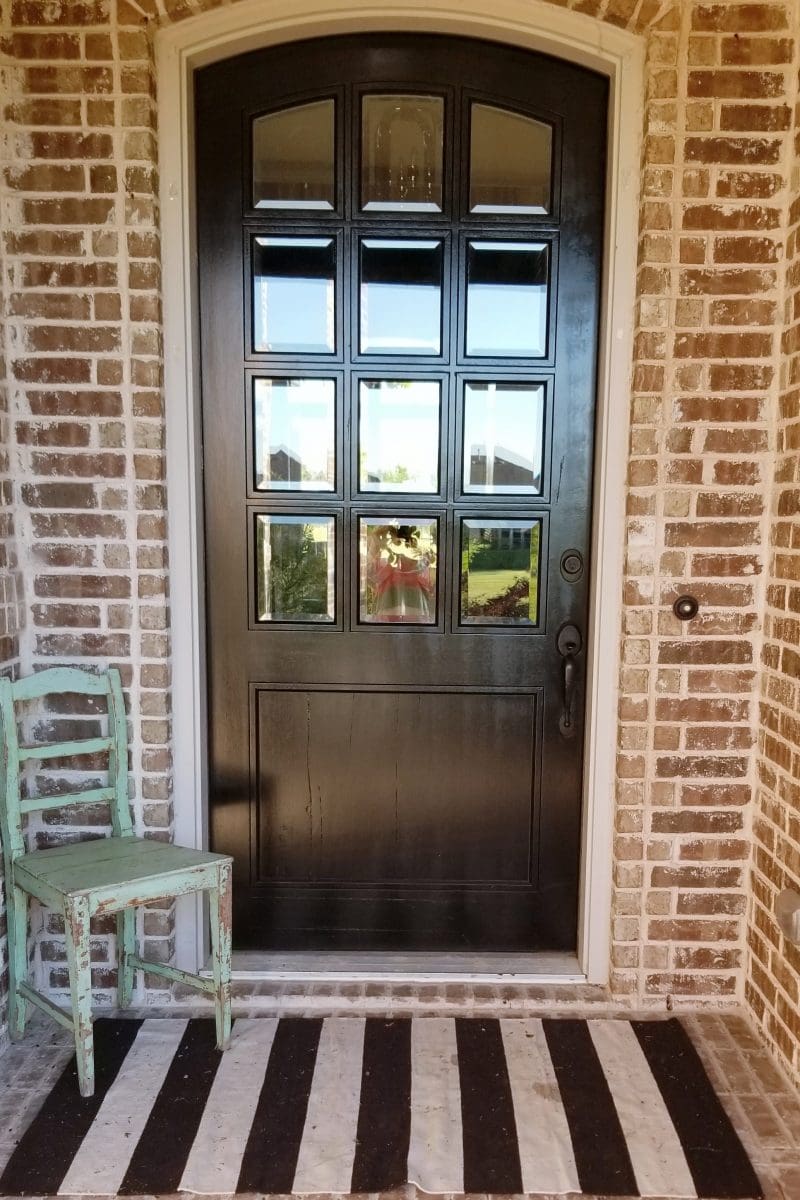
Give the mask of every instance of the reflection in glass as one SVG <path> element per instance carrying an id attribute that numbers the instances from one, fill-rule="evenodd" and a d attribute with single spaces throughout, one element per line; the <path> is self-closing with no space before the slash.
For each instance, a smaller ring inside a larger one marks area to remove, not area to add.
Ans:
<path id="1" fill-rule="evenodd" d="M 437 520 L 433 518 L 405 517 L 361 517 L 359 523 L 360 591 L 359 600 L 359 621 L 369 623 L 397 623 L 431 625 L 436 623 L 436 602 Z"/>
<path id="2" fill-rule="evenodd" d="M 333 238 L 256 237 L 253 246 L 254 294 L 254 347 L 256 351 L 294 353 L 329 353 L 335 350 L 334 308 L 335 302 L 335 242 Z"/>
<path id="3" fill-rule="evenodd" d="M 412 241 L 363 239 L 360 249 L 360 353 L 410 353 L 439 355 L 441 346 L 441 298 L 443 249 L 441 241 Z"/>
<path id="4" fill-rule="evenodd" d="M 362 208 L 373 211 L 442 211 L 443 120 L 443 100 L 438 97 L 415 95 L 368 95 L 362 99 Z"/>
<path id="5" fill-rule="evenodd" d="M 257 619 L 261 621 L 300 622 L 332 622 L 335 618 L 335 520 L 333 516 L 258 515 L 256 519 L 256 563 Z"/>
<path id="6" fill-rule="evenodd" d="M 255 486 L 257 490 L 330 491 L 335 490 L 335 381 L 331 379 L 297 378 L 260 378 L 255 380 L 254 401 Z"/>
<path id="7" fill-rule="evenodd" d="M 462 624 L 513 625 L 535 625 L 538 621 L 538 596 L 540 520 L 496 520 L 479 518 L 462 520 L 460 619 Z"/>
<path id="8" fill-rule="evenodd" d="M 437 381 L 367 380 L 361 382 L 359 394 L 359 490 L 363 492 L 390 492 L 435 493 L 439 491 L 439 451 L 440 385 Z"/>
<path id="9" fill-rule="evenodd" d="M 507 242 L 470 242 L 468 246 L 467 277 L 467 323 L 466 354 L 488 356 L 544 356 L 547 344 L 548 248 L 544 243 Z"/>
<path id="10" fill-rule="evenodd" d="M 518 113 L 474 102 L 471 108 L 470 168 L 470 211 L 476 213 L 547 213 L 550 208 L 552 141 L 552 130 L 550 126 Z"/>
<path id="11" fill-rule="evenodd" d="M 540 494 L 542 480 L 544 386 L 540 384 L 504 382 L 466 382 L 464 397 L 463 486 L 465 493 L 500 494 Z"/>
<path id="12" fill-rule="evenodd" d="M 332 99 L 287 108 L 260 117 L 253 121 L 253 205 L 260 208 L 331 210 L 334 206 L 334 127 L 335 103 Z"/>

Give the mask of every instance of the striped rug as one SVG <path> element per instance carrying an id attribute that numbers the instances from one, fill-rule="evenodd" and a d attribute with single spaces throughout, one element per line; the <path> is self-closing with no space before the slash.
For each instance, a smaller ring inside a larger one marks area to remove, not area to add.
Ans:
<path id="1" fill-rule="evenodd" d="M 74 1062 L 66 1067 L 0 1175 L 1 1195 L 83 1195 L 378 1192 L 411 1182 L 426 1192 L 589 1194 L 755 1200 L 763 1195 L 751 1165 L 679 1020 L 626 1020 L 427 1018 L 389 1020 L 357 1017 L 307 1018 L 236 1020 L 230 1050 L 221 1056 L 214 1047 L 214 1022 L 204 1019 L 99 1020 L 96 1024 L 97 1088 L 93 1099 L 79 1098 Z"/>

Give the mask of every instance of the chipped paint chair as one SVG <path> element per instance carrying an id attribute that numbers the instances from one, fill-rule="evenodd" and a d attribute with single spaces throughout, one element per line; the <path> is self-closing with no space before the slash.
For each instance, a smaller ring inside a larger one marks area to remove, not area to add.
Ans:
<path id="1" fill-rule="evenodd" d="M 134 836 L 128 799 L 126 718 L 119 671 L 111 669 L 99 676 L 76 668 L 52 668 L 15 682 L 0 679 L 0 832 L 4 854 L 9 952 L 9 1034 L 16 1039 L 23 1035 L 29 1002 L 74 1032 L 80 1092 L 84 1097 L 94 1094 L 94 1076 L 90 956 L 90 921 L 95 915 L 117 914 L 118 960 L 118 993 L 120 1008 L 131 1002 L 136 969 L 188 985 L 215 996 L 217 1045 L 226 1049 L 231 1029 L 231 858 Z M 135 910 L 139 905 L 196 892 L 209 892 L 213 973 L 207 978 L 138 957 L 135 942 Z M 15 704 L 57 694 L 74 694 L 107 699 L 108 735 L 81 740 L 31 745 L 20 744 Z M 29 896 L 64 915 L 72 1011 L 71 1015 L 32 988 L 27 979 L 27 933 Z M 23 833 L 23 817 L 36 811 L 59 809 L 69 803 L 109 803 L 112 836 L 26 852 Z M 68 794 L 22 797 L 20 764 L 99 753 L 108 754 L 108 786 Z"/>

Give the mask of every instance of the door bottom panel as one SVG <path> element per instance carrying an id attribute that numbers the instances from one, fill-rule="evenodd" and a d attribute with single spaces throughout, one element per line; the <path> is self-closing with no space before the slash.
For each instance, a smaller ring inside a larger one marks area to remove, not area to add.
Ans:
<path id="1" fill-rule="evenodd" d="M 237 944 L 240 949 L 287 950 L 492 952 L 507 953 L 552 950 L 569 952 L 575 950 L 576 906 L 573 887 L 563 887 L 543 893 L 527 889 L 479 889 L 363 888 L 359 889 L 278 887 L 254 889 L 242 896 L 237 917 Z"/>

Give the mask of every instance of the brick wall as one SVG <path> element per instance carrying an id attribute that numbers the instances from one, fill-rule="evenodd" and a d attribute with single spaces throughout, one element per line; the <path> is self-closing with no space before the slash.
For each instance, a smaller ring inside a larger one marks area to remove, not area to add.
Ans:
<path id="1" fill-rule="evenodd" d="M 11 426 L 6 369 L 7 356 L 5 315 L 7 294 L 6 279 L 0 254 L 0 674 L 14 675 L 19 671 L 20 637 L 25 619 L 25 609 L 22 578 L 18 568 L 14 523 L 14 486 L 11 456 Z M 7 986 L 7 953 L 2 860 L 0 856 L 0 1046 L 4 1040 Z M 5 69 L 0 65 L 0 94 L 4 93 L 6 86 Z M 0 28 L 4 28 L 8 14 L 0 5 Z M 4 227 L 3 212 L 0 208 L 0 232 Z"/>
<path id="2" fill-rule="evenodd" d="M 789 210 L 776 441 L 776 456 L 769 535 L 769 567 L 761 684 L 760 724 L 754 832 L 755 836 L 746 997 L 763 1030 L 796 1077 L 800 1078 L 800 947 L 789 944 L 781 935 L 773 916 L 775 897 L 786 886 L 800 892 L 800 107 L 795 105 L 793 127 L 793 168 Z M 796 13 L 796 33 L 800 23 L 800 8 Z"/>
<path id="3" fill-rule="evenodd" d="M 791 147 L 797 80 L 793 0 L 663 3 L 659 0 L 570 0 L 570 7 L 641 33 L 649 47 L 630 458 L 615 874 L 613 992 L 622 1002 L 643 1005 L 732 1002 L 742 995 L 755 756 L 754 739 L 769 533 L 765 503 L 771 478 Z M 158 276 L 158 226 L 152 38 L 159 25 L 217 7 L 217 0 L 8 0 L 6 128 L 9 159 L 3 180 L 13 432 L 20 472 L 20 509 L 30 570 L 30 666 L 60 661 L 122 664 L 132 709 L 134 806 L 139 830 L 169 835 L 170 693 Z M 44 977 L 57 987 L 65 982 L 57 926 L 49 922 L 40 943 Z M 699 596 L 701 615 L 687 627 L 676 621 L 669 606 L 682 590 Z M 99 828 L 100 815 L 82 814 L 80 827 L 56 817 L 45 833 L 57 838 Z M 99 994 L 112 980 L 113 946 L 102 931 L 97 940 Z M 148 917 L 157 953 L 170 952 L 168 914 Z"/>

